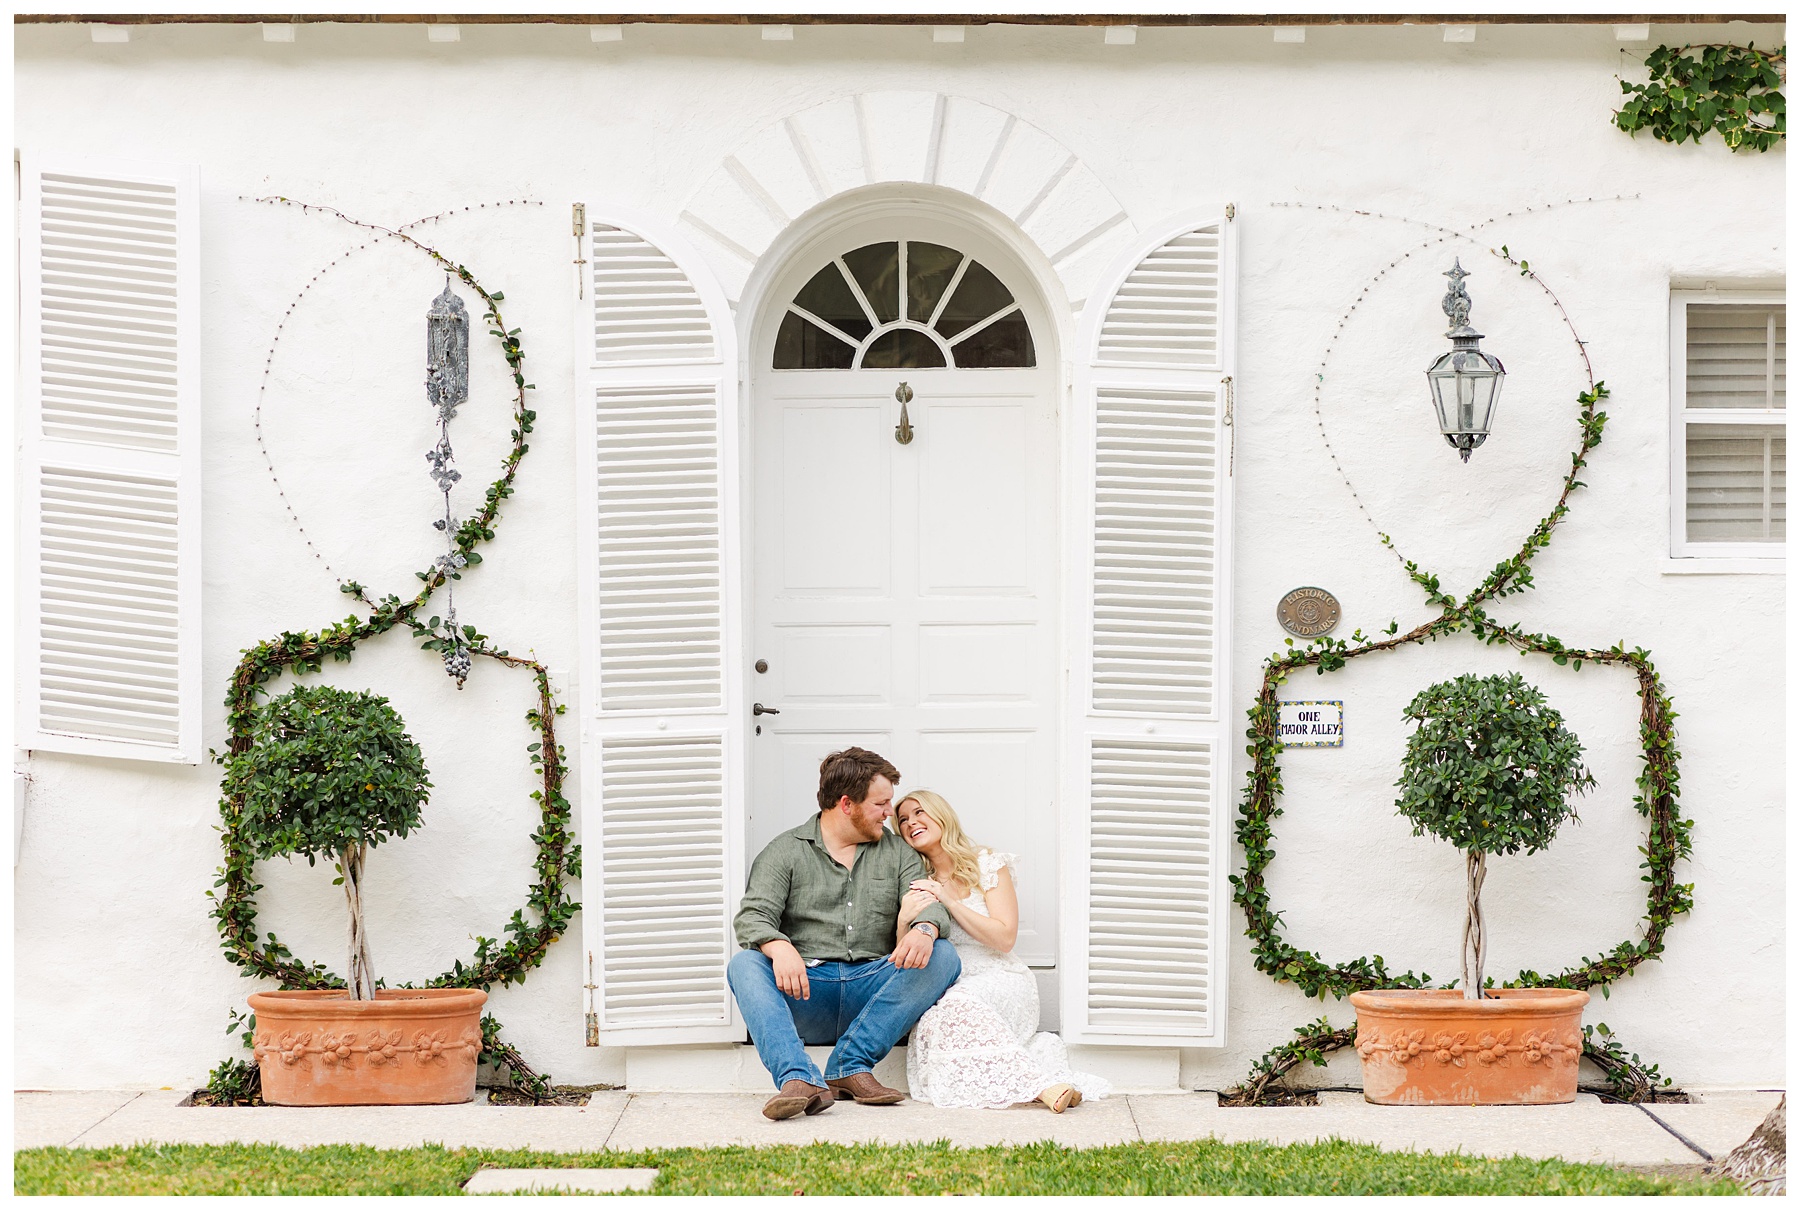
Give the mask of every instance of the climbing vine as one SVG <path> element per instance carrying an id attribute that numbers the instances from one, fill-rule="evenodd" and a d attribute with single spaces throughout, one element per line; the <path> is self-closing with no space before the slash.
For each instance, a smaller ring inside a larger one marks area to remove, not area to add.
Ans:
<path id="1" fill-rule="evenodd" d="M 1784 97 L 1785 47 L 1761 52 L 1752 45 L 1703 44 L 1659 47 L 1644 59 L 1650 78 L 1643 85 L 1621 79 L 1622 92 L 1631 99 L 1614 113 L 1613 124 L 1630 135 L 1645 130 L 1659 140 L 1678 144 L 1715 131 L 1731 150 L 1768 151 L 1785 140 L 1785 101 Z"/>
<path id="2" fill-rule="evenodd" d="M 1354 1023 L 1344 1028 L 1334 1028 L 1326 1016 L 1295 1030 L 1296 1039 L 1273 1048 L 1254 1063 L 1249 1074 L 1239 1086 L 1220 1094 L 1220 1104 L 1230 1106 L 1249 1106 L 1269 1103 L 1278 1087 L 1277 1082 L 1290 1071 L 1304 1063 L 1326 1067 L 1326 1056 L 1333 1051 L 1354 1045 L 1356 1032 Z"/>
<path id="3" fill-rule="evenodd" d="M 339 587 L 370 610 L 315 632 L 284 632 L 244 650 L 225 699 L 229 737 L 226 754 L 213 754 L 220 763 L 248 748 L 257 705 L 269 682 L 287 672 L 302 675 L 319 671 L 327 661 L 350 662 L 359 644 L 405 625 L 424 649 L 442 653 L 454 642 L 471 655 L 532 673 L 538 698 L 524 718 L 537 737 L 527 750 L 541 784 L 530 795 L 537 805 L 535 876 L 523 907 L 514 911 L 498 938 L 476 937 L 473 956 L 423 984 L 427 987 L 489 988 L 523 981 L 570 925 L 578 906 L 569 893 L 567 881 L 580 876 L 580 851 L 572 836 L 572 807 L 563 792 L 566 759 L 555 733 L 555 719 L 565 711 L 555 700 L 547 668 L 535 659 L 511 655 L 468 624 L 451 636 L 437 617 L 420 618 L 435 591 L 461 575 L 453 561 L 440 560 L 416 575 L 423 585 L 409 601 L 390 593 L 374 601 L 362 584 L 350 580 Z M 283 989 L 342 988 L 344 981 L 321 964 L 298 960 L 272 930 L 259 940 L 254 863 L 251 847 L 240 831 L 244 808 L 243 794 L 227 791 L 220 801 L 223 862 L 209 896 L 226 958 L 247 976 L 276 979 Z M 505 295 L 485 289 L 472 273 L 406 233 L 353 219 L 329 207 L 307 206 L 400 242 L 427 256 L 477 294 L 515 385 L 510 447 L 497 478 L 486 490 L 481 510 L 455 528 L 452 545 L 468 566 L 482 562 L 475 547 L 493 538 L 502 502 L 509 496 L 537 414 L 528 405 L 520 329 L 507 330 L 499 307 Z M 499 1039 L 500 1024 L 489 1015 L 483 1019 L 484 1054 L 536 1097 L 548 1092 L 548 1078 L 537 1074 L 516 1050 Z M 283 197 L 266 201 L 298 206 Z M 219 1070 L 233 1078 L 229 1062 Z"/>
<path id="4" fill-rule="evenodd" d="M 1438 577 L 1403 558 L 1405 572 L 1439 613 L 1402 634 L 1394 621 L 1380 639 L 1355 631 L 1347 642 L 1324 636 L 1270 655 L 1265 661 L 1262 684 L 1248 712 L 1247 750 L 1251 763 L 1234 831 L 1245 856 L 1243 871 L 1230 878 L 1234 900 L 1243 912 L 1257 970 L 1321 999 L 1377 988 L 1423 988 L 1431 982 L 1428 974 L 1391 971 L 1380 954 L 1334 964 L 1287 941 L 1264 879 L 1273 857 L 1273 822 L 1282 814 L 1278 688 L 1308 666 L 1318 674 L 1339 670 L 1352 660 L 1465 632 L 1488 645 L 1502 645 L 1578 670 L 1588 664 L 1622 667 L 1633 673 L 1640 701 L 1639 734 L 1642 756 L 1634 807 L 1649 822 L 1642 881 L 1648 884 L 1642 940 L 1626 940 L 1559 973 L 1521 970 L 1506 987 L 1599 988 L 1605 997 L 1610 984 L 1663 953 L 1665 933 L 1675 918 L 1691 910 L 1693 886 L 1676 882 L 1676 864 L 1691 854 L 1690 824 L 1678 809 L 1678 755 L 1673 732 L 1675 712 L 1647 651 L 1620 643 L 1608 648 L 1573 646 L 1550 634 L 1531 632 L 1489 614 L 1489 603 L 1532 588 L 1531 562 L 1551 541 L 1592 454 L 1600 444 L 1608 416 L 1599 408 L 1610 392 L 1589 373 L 1589 389 L 1577 395 L 1579 440 L 1555 504 L 1512 555 L 1502 559 L 1462 601 L 1444 591 Z M 1324 1066 L 1324 1055 L 1355 1043 L 1355 1027 L 1336 1029 L 1323 1017 L 1259 1059 L 1241 1084 L 1222 1095 L 1227 1104 L 1257 1104 L 1267 1099 L 1281 1077 L 1304 1061 Z M 1640 1092 L 1653 1086 L 1655 1070 L 1626 1055 L 1608 1031 L 1585 1038 L 1584 1053 L 1601 1067 L 1615 1087 Z M 1536 273 L 1504 247 L 1496 254 L 1530 278 Z M 1381 541 L 1393 550 L 1392 538 L 1382 532 Z"/>

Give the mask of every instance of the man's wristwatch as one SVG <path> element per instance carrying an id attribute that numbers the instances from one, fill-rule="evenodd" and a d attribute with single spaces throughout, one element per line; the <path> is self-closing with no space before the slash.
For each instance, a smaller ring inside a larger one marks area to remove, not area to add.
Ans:
<path id="1" fill-rule="evenodd" d="M 926 930 L 928 937 L 935 941 L 939 937 L 937 926 L 929 921 L 919 921 L 912 924 L 911 928 L 917 930 Z"/>

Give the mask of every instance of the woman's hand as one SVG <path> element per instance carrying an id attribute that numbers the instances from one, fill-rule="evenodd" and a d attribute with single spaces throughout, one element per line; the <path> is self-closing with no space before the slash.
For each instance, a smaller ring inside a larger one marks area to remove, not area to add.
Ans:
<path id="1" fill-rule="evenodd" d="M 926 878 L 914 880 L 911 884 L 908 894 L 909 899 L 913 894 L 924 894 L 934 901 L 947 904 L 950 902 L 950 897 L 943 884 L 935 879 Z"/>
<path id="2" fill-rule="evenodd" d="M 954 921 L 963 922 L 974 912 L 942 881 L 932 878 L 922 878 L 912 882 L 906 897 L 909 901 L 913 895 L 924 895 L 928 901 L 941 904 Z"/>
<path id="3" fill-rule="evenodd" d="M 915 918 L 920 911 L 938 901 L 930 892 L 923 890 L 909 890 L 903 898 L 901 906 L 901 914 L 909 919 Z"/>

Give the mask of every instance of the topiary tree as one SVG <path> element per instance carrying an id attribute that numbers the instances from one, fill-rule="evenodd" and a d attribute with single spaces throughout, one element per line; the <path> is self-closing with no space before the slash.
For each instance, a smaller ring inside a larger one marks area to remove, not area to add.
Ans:
<path id="1" fill-rule="evenodd" d="M 420 747 L 406 734 L 400 717 L 382 696 L 321 686 L 298 686 L 258 708 L 248 748 L 226 759 L 225 791 L 243 797 L 240 831 L 257 859 L 303 854 L 311 866 L 320 855 L 333 859 L 347 898 L 349 917 L 347 982 L 352 1000 L 374 999 L 375 985 L 362 913 L 363 864 L 367 850 L 389 836 L 403 837 L 418 826 L 431 784 Z"/>
<path id="2" fill-rule="evenodd" d="M 1581 761 L 1582 746 L 1541 692 L 1514 673 L 1482 677 L 1468 674 L 1430 686 L 1414 698 L 1402 715 L 1418 725 L 1408 742 L 1399 781 L 1398 812 L 1412 822 L 1414 836 L 1429 831 L 1466 853 L 1467 905 L 1462 947 L 1464 998 L 1481 998 L 1487 941 L 1479 902 L 1488 854 L 1534 853 L 1548 846 L 1563 820 L 1576 816 L 1570 797 L 1595 785 Z"/>

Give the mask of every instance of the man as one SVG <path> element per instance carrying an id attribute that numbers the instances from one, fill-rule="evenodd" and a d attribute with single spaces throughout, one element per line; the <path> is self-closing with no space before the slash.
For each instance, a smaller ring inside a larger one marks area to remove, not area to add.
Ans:
<path id="1" fill-rule="evenodd" d="M 821 764 L 817 816 L 776 838 L 755 858 L 734 927 L 741 948 L 728 965 L 728 980 L 762 1060 L 779 1090 L 762 1111 L 772 1121 L 821 1111 L 847 1096 L 862 1104 L 887 1105 L 906 1098 L 875 1080 L 873 1067 L 958 978 L 961 964 L 951 943 L 940 939 L 950 920 L 941 903 L 927 906 L 897 943 L 895 933 L 900 902 L 913 880 L 930 876 L 924 862 L 900 837 L 883 829 L 901 773 L 876 753 L 852 747 L 826 756 Z M 835 1045 L 822 1076 L 806 1054 L 804 1044 Z"/>

